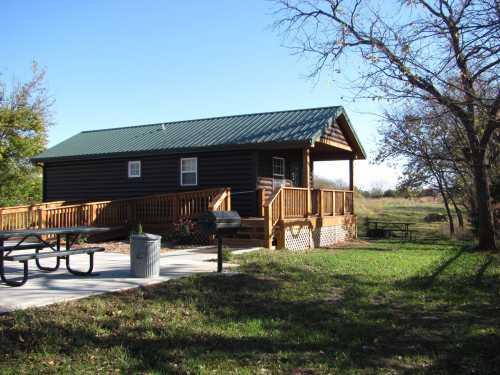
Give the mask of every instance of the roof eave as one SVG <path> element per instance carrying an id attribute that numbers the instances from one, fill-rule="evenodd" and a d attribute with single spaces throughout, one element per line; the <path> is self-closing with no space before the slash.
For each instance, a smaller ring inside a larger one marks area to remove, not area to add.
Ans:
<path id="1" fill-rule="evenodd" d="M 81 160 L 92 160 L 112 158 L 118 158 L 133 157 L 165 154 L 166 155 L 211 152 L 218 151 L 268 149 L 301 148 L 308 147 L 312 144 L 310 140 L 304 140 L 300 141 L 270 142 L 244 144 L 224 145 L 219 145 L 198 147 L 171 149 L 147 150 L 143 151 L 123 152 L 100 154 L 78 155 L 55 157 L 37 157 L 29 159 L 33 163 L 40 163 L 57 162 Z"/>

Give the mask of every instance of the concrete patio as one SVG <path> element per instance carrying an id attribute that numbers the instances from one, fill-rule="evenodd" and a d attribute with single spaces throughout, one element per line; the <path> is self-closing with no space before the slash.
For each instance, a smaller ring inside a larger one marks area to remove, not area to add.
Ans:
<path id="1" fill-rule="evenodd" d="M 70 274 L 66 269 L 62 260 L 60 270 L 52 273 L 43 272 L 38 270 L 34 261 L 30 261 L 30 278 L 23 287 L 10 287 L 0 282 L 0 313 L 57 303 L 83 298 L 94 295 L 123 290 L 162 282 L 172 279 L 197 273 L 204 273 L 215 272 L 217 267 L 216 256 L 216 248 L 211 246 L 204 246 L 165 253 L 161 253 L 161 268 L 159 277 L 150 279 L 134 278 L 130 276 L 130 262 L 129 255 L 107 252 L 95 254 L 94 276 L 81 277 Z M 71 262 L 72 268 L 84 270 L 88 267 L 88 255 L 72 255 Z M 14 262 L 6 262 L 6 271 L 9 277 L 22 274 L 22 267 L 20 263 Z M 55 259 L 42 259 L 42 265 L 54 265 Z M 236 254 L 256 250 L 257 249 L 242 249 L 232 252 Z"/>

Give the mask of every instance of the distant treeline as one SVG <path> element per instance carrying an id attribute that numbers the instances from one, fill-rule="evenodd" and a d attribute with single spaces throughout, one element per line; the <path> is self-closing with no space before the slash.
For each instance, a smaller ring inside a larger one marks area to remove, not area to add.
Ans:
<path id="1" fill-rule="evenodd" d="M 355 193 L 367 198 L 376 198 L 389 197 L 408 198 L 431 197 L 435 198 L 439 197 L 439 190 L 432 188 L 418 188 L 410 189 L 402 187 L 397 187 L 393 189 L 385 189 L 379 186 L 374 186 L 369 189 L 363 189 L 355 188 Z M 340 179 L 328 179 L 323 177 L 315 176 L 314 183 L 315 188 L 347 189 L 348 186 L 347 182 Z"/>

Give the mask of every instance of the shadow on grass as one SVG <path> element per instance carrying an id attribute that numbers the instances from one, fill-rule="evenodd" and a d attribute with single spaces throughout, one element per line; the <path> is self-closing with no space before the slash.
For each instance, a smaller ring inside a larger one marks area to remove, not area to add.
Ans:
<path id="1" fill-rule="evenodd" d="M 353 249 L 362 250 L 385 251 L 409 250 L 413 247 L 420 251 L 424 250 L 435 251 L 437 247 L 442 247 L 443 249 L 462 248 L 465 250 L 470 251 L 470 247 L 467 247 L 468 242 L 464 241 L 444 239 L 440 237 L 430 238 L 421 238 L 412 240 L 392 239 L 385 238 L 377 239 L 366 237 L 361 238 L 366 243 L 359 243 L 357 242 L 340 247 L 334 247 L 334 249 Z"/>
<path id="2" fill-rule="evenodd" d="M 483 286 L 485 283 L 485 274 L 488 269 L 492 265 L 495 260 L 495 259 L 492 255 L 488 255 L 490 256 L 487 256 L 484 262 L 478 269 L 474 278 L 474 285 L 478 287 Z"/>
<path id="3" fill-rule="evenodd" d="M 465 253 L 465 250 L 462 249 L 455 254 L 437 264 L 433 269 L 429 275 L 420 276 L 408 279 L 403 282 L 409 285 L 414 285 L 418 288 L 428 289 L 432 287 L 439 276 Z"/>
<path id="4" fill-rule="evenodd" d="M 471 303 L 459 305 L 459 310 L 430 305 L 423 308 L 412 299 L 415 288 L 421 293 L 426 289 L 420 284 L 390 285 L 369 280 L 360 275 L 322 273 L 299 266 L 268 261 L 264 263 L 253 262 L 242 266 L 243 273 L 230 276 L 224 275 L 196 276 L 127 292 L 99 297 L 99 301 L 106 306 L 103 312 L 92 314 L 90 298 L 88 307 L 75 304 L 70 305 L 69 318 L 47 313 L 42 309 L 22 312 L 15 319 L 9 315 L 0 319 L 0 354 L 4 359 L 7 354 L 13 363 L 22 363 L 33 353 L 53 352 L 71 361 L 83 353 L 97 351 L 104 354 L 98 360 L 108 363 L 114 360 L 110 353 L 123 347 L 127 354 L 127 362 L 120 365 L 122 371 L 134 373 L 139 372 L 182 373 L 193 372 L 193 365 L 219 364 L 223 373 L 242 367 L 252 368 L 251 372 L 266 368 L 278 373 L 289 373 L 294 370 L 313 367 L 326 373 L 333 369 L 342 372 L 374 371 L 378 369 L 389 369 L 399 372 L 430 372 L 469 373 L 472 369 L 479 373 L 495 373 L 500 366 L 500 359 L 497 349 L 500 344 L 500 336 L 487 330 L 476 335 L 468 329 L 472 320 L 479 327 L 500 329 L 493 303 L 486 307 Z M 148 319 L 151 310 L 165 306 L 189 306 L 188 314 L 197 314 L 191 323 L 176 325 L 165 319 Z M 380 300 L 374 299 L 373 290 L 378 287 L 400 287 L 404 293 L 398 296 Z M 430 276 L 441 273 L 464 253 L 458 252 L 440 264 Z M 98 328 L 109 330 L 112 334 L 101 335 L 95 327 L 95 314 L 99 319 Z M 226 330 L 228 325 L 242 326 L 238 335 Z M 252 322 L 260 322 L 256 331 L 244 331 Z M 416 366 L 411 358 L 431 358 Z M 481 268 L 483 274 L 492 261 Z M 113 315 L 118 310 L 124 310 L 123 314 Z"/>

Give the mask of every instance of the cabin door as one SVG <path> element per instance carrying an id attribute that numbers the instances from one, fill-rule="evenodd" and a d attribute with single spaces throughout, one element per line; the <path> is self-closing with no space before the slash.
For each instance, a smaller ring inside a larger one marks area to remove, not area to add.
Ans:
<path id="1" fill-rule="evenodd" d="M 273 157 L 272 160 L 273 183 L 273 192 L 277 191 L 278 190 L 283 186 L 285 186 L 285 158 L 279 157 Z"/>
<path id="2" fill-rule="evenodd" d="M 301 168 L 300 164 L 298 160 L 293 160 L 288 163 L 289 167 L 289 178 L 291 181 L 293 187 L 300 187 L 301 185 Z"/>

